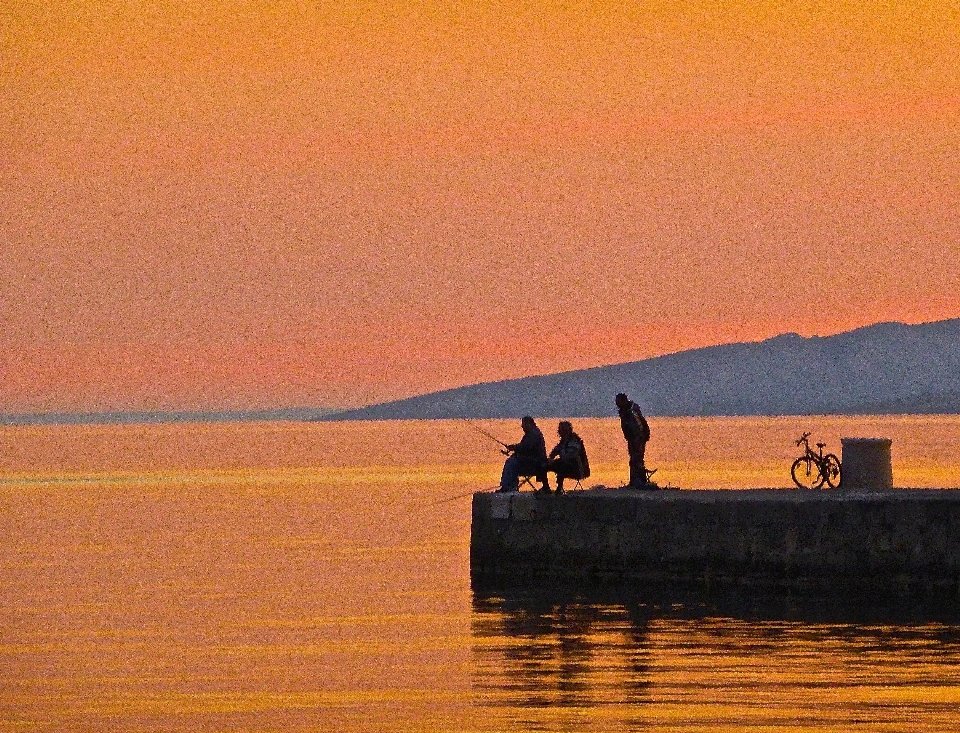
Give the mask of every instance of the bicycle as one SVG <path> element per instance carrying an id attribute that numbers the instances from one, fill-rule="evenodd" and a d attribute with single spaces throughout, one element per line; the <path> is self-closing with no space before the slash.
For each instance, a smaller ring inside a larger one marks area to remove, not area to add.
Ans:
<path id="1" fill-rule="evenodd" d="M 796 442 L 796 446 L 804 445 L 804 455 L 796 459 L 791 466 L 791 475 L 798 488 L 817 489 L 823 488 L 825 483 L 829 488 L 838 488 L 841 478 L 841 462 L 833 453 L 823 454 L 824 443 L 816 443 L 820 453 L 815 453 L 810 447 L 808 440 L 810 433 L 804 433 Z"/>

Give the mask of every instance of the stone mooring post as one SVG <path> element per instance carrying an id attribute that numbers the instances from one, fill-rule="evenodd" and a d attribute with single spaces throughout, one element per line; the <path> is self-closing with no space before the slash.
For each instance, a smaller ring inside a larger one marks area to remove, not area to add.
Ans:
<path id="1" fill-rule="evenodd" d="M 891 440 L 887 438 L 841 438 L 842 450 L 841 460 L 842 468 L 840 489 L 893 489 L 893 481 L 891 455 Z"/>

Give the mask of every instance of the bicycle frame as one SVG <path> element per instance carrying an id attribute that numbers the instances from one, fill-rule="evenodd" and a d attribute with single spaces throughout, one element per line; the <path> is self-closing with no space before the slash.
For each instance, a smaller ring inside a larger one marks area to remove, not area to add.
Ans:
<path id="1" fill-rule="evenodd" d="M 818 452 L 814 452 L 809 443 L 810 433 L 805 433 L 795 442 L 798 447 L 803 445 L 804 449 L 803 455 L 796 459 L 791 466 L 791 475 L 795 484 L 801 488 L 815 489 L 824 488 L 824 484 L 831 488 L 835 488 L 839 486 L 841 475 L 841 468 L 839 459 L 832 454 L 823 454 L 825 443 L 817 443 Z"/>

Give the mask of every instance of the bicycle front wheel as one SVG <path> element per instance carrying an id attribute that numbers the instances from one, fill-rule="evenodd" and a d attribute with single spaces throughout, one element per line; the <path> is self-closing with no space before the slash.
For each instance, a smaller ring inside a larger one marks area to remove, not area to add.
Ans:
<path id="1" fill-rule="evenodd" d="M 835 454 L 826 454 L 823 459 L 823 472 L 826 483 L 830 488 L 835 488 L 839 487 L 841 480 L 841 463 Z"/>
<path id="2" fill-rule="evenodd" d="M 805 489 L 819 489 L 823 484 L 825 479 L 822 473 L 820 464 L 815 459 L 804 457 L 800 457 L 795 460 L 791 467 L 791 475 L 795 484 L 800 488 Z"/>

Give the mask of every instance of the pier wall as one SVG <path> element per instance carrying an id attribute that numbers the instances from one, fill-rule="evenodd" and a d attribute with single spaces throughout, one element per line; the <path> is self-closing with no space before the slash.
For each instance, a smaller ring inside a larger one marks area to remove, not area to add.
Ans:
<path id="1" fill-rule="evenodd" d="M 479 493 L 473 496 L 471 540 L 471 570 L 474 581 L 616 581 L 667 578 L 703 581 L 723 580 L 749 584 L 864 583 L 875 582 L 955 587 L 960 579 L 960 490 L 817 491 L 763 489 L 759 490 L 591 491 L 554 495 Z"/>

